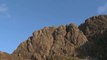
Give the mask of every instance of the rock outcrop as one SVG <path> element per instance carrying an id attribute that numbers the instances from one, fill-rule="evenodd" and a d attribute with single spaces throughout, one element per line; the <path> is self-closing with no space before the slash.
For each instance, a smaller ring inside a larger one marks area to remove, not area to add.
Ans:
<path id="1" fill-rule="evenodd" d="M 98 15 L 100 16 L 95 16 L 88 19 L 78 27 L 74 24 L 73 23 L 65 26 L 62 25 L 58 27 L 46 27 L 40 30 L 34 32 L 31 37 L 30 37 L 25 41 L 21 43 L 18 47 L 12 54 L 8 54 L 3 52 L 0 52 L 0 60 L 106 60 L 107 58 L 107 36 L 107 16 L 105 15 Z"/>
<path id="2" fill-rule="evenodd" d="M 96 57 L 100 60 L 104 60 L 107 59 L 107 44 L 106 46 L 107 42 L 107 15 L 98 15 L 100 16 L 95 16 L 90 18 L 85 21 L 85 23 L 81 24 L 79 27 L 80 31 L 81 29 L 87 38 L 88 40 L 88 42 L 84 45 L 83 46 L 87 47 L 84 49 L 87 49 L 86 53 L 87 52 L 88 52 L 87 55 L 85 55 L 86 56 L 89 55 L 87 56 Z"/>
<path id="3" fill-rule="evenodd" d="M 70 59 L 71 57 L 75 57 L 77 53 L 76 54 L 75 49 L 82 45 L 86 42 L 87 42 L 87 38 L 84 35 L 78 28 L 78 27 L 73 24 L 68 24 L 70 25 L 63 26 L 63 25 L 57 28 L 53 27 L 46 27 L 40 30 L 33 33 L 33 36 L 32 36 L 26 41 L 20 44 L 18 48 L 13 52 L 13 55 L 20 57 L 21 59 L 38 60 L 60 60 L 64 59 L 62 60 Z"/>

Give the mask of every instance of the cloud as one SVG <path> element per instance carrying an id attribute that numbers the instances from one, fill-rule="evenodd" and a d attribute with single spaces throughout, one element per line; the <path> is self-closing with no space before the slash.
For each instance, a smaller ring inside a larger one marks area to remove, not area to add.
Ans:
<path id="1" fill-rule="evenodd" d="M 97 14 L 102 14 L 107 13 L 107 2 L 105 5 L 101 6 L 99 6 L 97 12 L 99 13 Z"/>
<path id="2" fill-rule="evenodd" d="M 3 4 L 0 4 L 0 16 L 4 17 L 11 18 L 11 15 L 9 14 L 9 10 L 7 5 L 5 3 L 1 3 Z"/>
<path id="3" fill-rule="evenodd" d="M 0 7 L 0 13 L 6 13 L 8 10 L 8 6 L 7 8 L 6 4 L 1 4 Z"/>

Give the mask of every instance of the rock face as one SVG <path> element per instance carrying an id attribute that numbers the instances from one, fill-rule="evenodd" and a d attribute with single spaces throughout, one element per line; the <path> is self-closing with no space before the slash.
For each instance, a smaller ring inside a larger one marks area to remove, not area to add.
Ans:
<path id="1" fill-rule="evenodd" d="M 25 41 L 21 43 L 18 47 L 12 54 L 8 54 L 3 52 L 0 52 L 0 60 L 103 60 L 107 59 L 107 36 L 107 16 L 105 15 L 98 15 L 100 16 L 95 16 L 88 19 L 83 23 L 79 26 L 79 28 L 74 24 L 73 23 L 65 26 L 62 25 L 58 27 L 46 27 L 40 30 L 34 32 L 32 36 L 30 37 Z"/>
<path id="2" fill-rule="evenodd" d="M 30 60 L 53 60 L 51 59 L 55 60 L 59 60 L 64 59 L 62 60 L 69 59 L 72 57 L 76 56 L 76 54 L 75 49 L 79 47 L 79 46 L 85 44 L 83 43 L 87 42 L 87 38 L 84 35 L 78 28 L 78 27 L 73 24 L 70 24 L 66 26 L 61 26 L 57 28 L 53 27 L 46 27 L 41 30 L 37 31 L 33 33 L 33 36 L 32 36 L 26 41 L 20 44 L 18 48 L 13 52 L 13 55 L 20 57 L 21 59 Z"/>
<path id="3" fill-rule="evenodd" d="M 87 54 L 87 55 L 92 57 L 96 57 L 100 60 L 104 60 L 107 59 L 107 44 L 106 46 L 107 42 L 107 15 L 98 15 L 100 16 L 95 16 L 90 18 L 85 21 L 85 23 L 81 24 L 79 27 L 79 29 L 83 31 L 83 32 L 87 38 L 88 39 L 88 43 L 85 44 L 87 45 L 82 45 L 86 47 L 88 53 Z"/>

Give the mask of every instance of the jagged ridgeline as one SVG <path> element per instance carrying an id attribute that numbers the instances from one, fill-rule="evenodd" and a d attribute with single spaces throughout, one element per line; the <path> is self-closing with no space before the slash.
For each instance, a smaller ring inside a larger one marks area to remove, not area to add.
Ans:
<path id="1" fill-rule="evenodd" d="M 12 54 L 8 54 L 4 52 L 0 52 L 0 60 L 106 60 L 107 58 L 107 36 L 107 16 L 105 15 L 101 15 L 97 16 L 94 16 L 88 19 L 78 27 L 74 24 L 71 24 L 73 23 L 64 26 L 62 25 L 58 27 L 46 27 L 40 30 L 34 32 L 31 37 L 30 37 L 25 41 L 21 43 L 18 47 Z"/>

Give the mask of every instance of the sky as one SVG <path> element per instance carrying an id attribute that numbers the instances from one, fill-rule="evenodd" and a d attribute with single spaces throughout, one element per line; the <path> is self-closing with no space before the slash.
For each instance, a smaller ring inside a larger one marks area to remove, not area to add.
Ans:
<path id="1" fill-rule="evenodd" d="M 85 19 L 89 18 L 89 17 L 101 14 L 107 14 L 107 0 L 0 0 L 0 51 L 2 51 L 6 52 L 11 53 L 17 48 L 20 43 L 28 39 L 28 37 L 32 36 L 32 34 L 33 32 L 43 28 L 43 27 L 48 26 L 58 26 L 63 24 L 64 25 L 72 23 L 74 23 L 78 26 L 79 25 L 83 22 L 85 21 Z"/>

